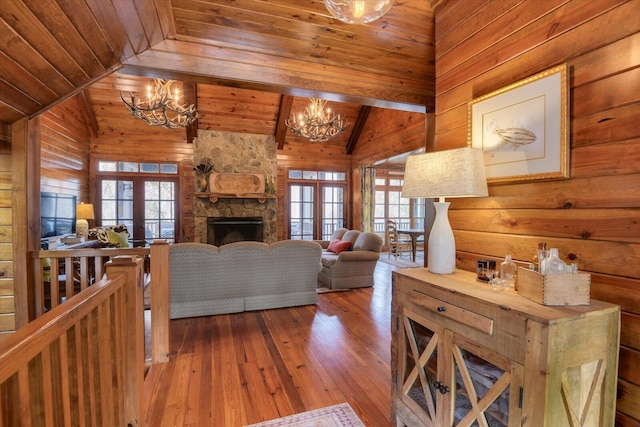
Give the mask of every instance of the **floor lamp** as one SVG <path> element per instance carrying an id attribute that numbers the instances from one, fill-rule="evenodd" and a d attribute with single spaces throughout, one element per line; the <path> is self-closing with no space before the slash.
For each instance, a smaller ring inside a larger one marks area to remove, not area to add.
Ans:
<path id="1" fill-rule="evenodd" d="M 448 209 L 451 202 L 445 202 L 445 197 L 484 197 L 488 196 L 483 154 L 481 150 L 470 147 L 408 156 L 405 168 L 402 196 L 409 198 L 439 198 L 434 204 L 436 213 L 434 222 L 428 238 L 428 271 L 437 274 L 453 274 L 456 269 L 456 253 L 454 235 L 448 219 Z"/>

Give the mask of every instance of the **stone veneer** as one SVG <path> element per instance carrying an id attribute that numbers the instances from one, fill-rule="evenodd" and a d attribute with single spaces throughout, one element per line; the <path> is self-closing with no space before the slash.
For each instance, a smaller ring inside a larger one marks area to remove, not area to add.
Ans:
<path id="1" fill-rule="evenodd" d="M 274 184 L 277 176 L 277 166 L 276 157 L 277 143 L 272 135 L 245 134 L 199 130 L 198 136 L 194 141 L 194 165 L 200 164 L 204 158 L 209 158 L 213 162 L 214 172 L 223 173 L 263 173 L 267 182 L 270 178 Z M 245 199 L 219 198 L 214 204 L 205 198 L 194 198 L 195 242 L 207 243 L 207 217 L 262 217 L 264 222 L 264 241 L 270 243 L 277 241 L 277 206 L 276 199 L 266 199 L 264 203 L 259 203 L 258 199 Z"/>

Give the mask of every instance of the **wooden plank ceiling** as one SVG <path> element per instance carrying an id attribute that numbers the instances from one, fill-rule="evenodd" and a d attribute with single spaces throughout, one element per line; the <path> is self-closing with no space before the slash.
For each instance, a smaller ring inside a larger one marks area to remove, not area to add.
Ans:
<path id="1" fill-rule="evenodd" d="M 93 117 L 94 134 L 102 126 L 117 126 L 118 119 L 111 117 L 108 106 L 120 106 L 120 90 L 141 91 L 151 77 L 178 79 L 197 94 L 193 99 L 202 115 L 198 128 L 275 135 L 280 144 L 295 136 L 284 127 L 284 120 L 307 105 L 307 97 L 316 96 L 329 100 L 333 109 L 346 116 L 351 125 L 337 142 L 353 148 L 356 141 L 351 134 L 360 128 L 371 107 L 390 108 L 411 111 L 431 111 L 434 106 L 434 26 L 432 8 L 426 0 L 399 0 L 383 18 L 367 25 L 349 25 L 332 18 L 321 0 L 125 0 L 118 2 L 95 0 L 13 0 L 2 2 L 0 9 L 0 123 L 9 124 L 23 117 L 32 117 L 78 93 Z"/>

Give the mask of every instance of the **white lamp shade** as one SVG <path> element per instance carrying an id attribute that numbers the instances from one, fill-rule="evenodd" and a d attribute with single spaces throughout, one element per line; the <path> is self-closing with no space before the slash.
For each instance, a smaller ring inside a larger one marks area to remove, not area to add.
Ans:
<path id="1" fill-rule="evenodd" d="M 409 156 L 406 163 L 402 196 L 417 198 L 439 198 L 439 202 L 434 203 L 436 213 L 435 220 L 429 235 L 427 264 L 430 272 L 437 274 L 451 274 L 455 272 L 456 266 L 456 252 L 454 235 L 448 220 L 448 210 L 450 203 L 444 201 L 444 197 L 482 197 L 488 195 L 483 155 L 482 151 L 471 147 Z"/>
<path id="2" fill-rule="evenodd" d="M 443 197 L 487 197 L 488 193 L 483 154 L 481 150 L 470 147 L 465 148 L 434 152 L 409 156 L 406 162 L 403 188 L 402 197 L 438 198 Z"/>

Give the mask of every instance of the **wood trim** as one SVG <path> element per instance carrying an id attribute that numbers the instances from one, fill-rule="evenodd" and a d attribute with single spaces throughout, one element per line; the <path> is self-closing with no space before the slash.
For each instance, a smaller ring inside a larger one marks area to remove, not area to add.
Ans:
<path id="1" fill-rule="evenodd" d="M 80 110 L 86 120 L 87 130 L 91 137 L 98 138 L 99 128 L 96 117 L 95 111 L 93 107 L 93 103 L 91 101 L 89 92 L 87 90 L 83 90 L 77 94 L 76 97 L 80 106 Z"/>
<path id="2" fill-rule="evenodd" d="M 198 106 L 197 85 L 193 82 L 183 82 L 183 100 L 185 105 L 194 105 L 197 111 Z M 186 135 L 187 143 L 193 143 L 193 139 L 197 137 L 198 125 L 198 119 L 195 119 L 190 125 L 186 127 Z"/>
<path id="3" fill-rule="evenodd" d="M 346 154 L 351 155 L 356 147 L 356 146 L 371 110 L 370 106 L 363 105 L 361 107 L 346 147 Z"/>
<path id="4" fill-rule="evenodd" d="M 291 111 L 294 97 L 290 95 L 282 95 L 277 117 L 276 121 L 275 136 L 275 140 L 278 145 L 278 150 L 282 150 L 284 146 L 286 135 L 287 130 L 286 121 L 291 114 Z"/>

